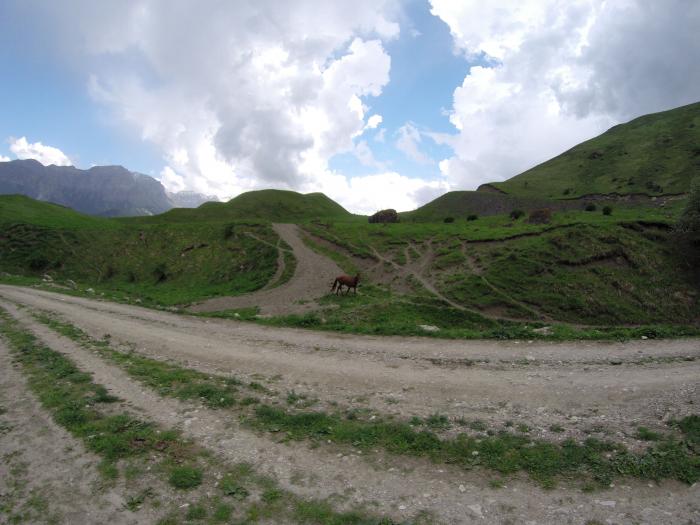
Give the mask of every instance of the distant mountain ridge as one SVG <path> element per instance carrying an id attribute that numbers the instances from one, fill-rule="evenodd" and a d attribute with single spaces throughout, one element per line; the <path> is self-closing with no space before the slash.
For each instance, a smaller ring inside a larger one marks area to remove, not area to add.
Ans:
<path id="1" fill-rule="evenodd" d="M 72 166 L 45 166 L 33 159 L 0 162 L 0 194 L 17 194 L 66 206 L 83 213 L 105 217 L 151 215 L 159 214 L 176 207 L 195 207 L 215 198 L 192 192 L 180 192 L 169 195 L 160 182 L 149 176 L 130 171 L 121 166 L 96 166 L 86 170 L 79 169 Z"/>

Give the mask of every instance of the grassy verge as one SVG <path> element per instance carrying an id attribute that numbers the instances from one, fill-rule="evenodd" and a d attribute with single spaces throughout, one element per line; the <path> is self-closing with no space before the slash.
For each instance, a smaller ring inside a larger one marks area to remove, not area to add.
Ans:
<path id="1" fill-rule="evenodd" d="M 205 403 L 214 408 L 225 407 L 238 410 L 248 425 L 262 431 L 285 434 L 288 439 L 297 440 L 302 439 L 320 442 L 328 441 L 369 451 L 379 448 L 393 454 L 428 458 L 439 463 L 454 464 L 466 469 L 481 467 L 506 475 L 524 471 L 534 480 L 546 487 L 552 487 L 558 479 L 587 480 L 604 486 L 620 475 L 647 479 L 675 479 L 691 484 L 700 479 L 700 416 L 689 416 L 676 425 L 675 434 L 662 437 L 642 454 L 631 453 L 621 444 L 590 439 L 580 443 L 571 440 L 555 443 L 532 439 L 524 433 L 516 434 L 502 431 L 486 437 L 476 437 L 463 433 L 454 438 L 443 438 L 431 429 L 450 425 L 446 418 L 437 417 L 423 423 L 395 421 L 384 417 L 360 418 L 356 412 L 338 413 L 291 409 L 283 406 L 256 402 L 226 404 L 208 401 L 208 396 L 202 396 Z M 118 357 L 119 353 L 94 340 L 72 325 L 42 315 L 41 320 L 56 330 L 84 345 L 90 345 L 104 352 L 134 377 L 166 394 L 187 399 L 192 388 L 215 392 L 221 379 L 185 369 L 171 364 L 167 365 L 182 383 L 178 388 L 172 389 L 173 382 L 169 376 L 157 373 L 162 363 L 132 354 L 127 358 Z"/>
<path id="2" fill-rule="evenodd" d="M 247 463 L 226 468 L 208 452 L 185 439 L 176 430 L 162 429 L 153 423 L 125 412 L 115 412 L 104 407 L 120 400 L 110 395 L 104 387 L 93 382 L 90 375 L 78 369 L 71 360 L 43 345 L 5 312 L 0 309 L 0 335 L 6 340 L 29 379 L 29 386 L 56 421 L 84 443 L 85 447 L 104 459 L 100 469 L 106 477 L 119 476 L 117 465 L 122 460 L 136 457 L 148 462 L 158 457 L 157 471 L 174 491 L 182 491 L 178 499 L 187 501 L 189 490 L 193 495 L 190 504 L 177 506 L 159 521 L 159 525 L 173 525 L 207 518 L 211 523 L 226 522 L 235 519 L 242 523 L 269 522 L 273 520 L 292 521 L 307 524 L 368 525 L 389 525 L 396 523 L 387 518 L 374 517 L 363 511 L 338 512 L 326 501 L 302 499 L 280 488 L 273 479 L 256 474 Z M 179 383 L 192 385 L 196 389 L 202 386 L 201 376 L 180 368 Z M 133 496 L 127 503 L 128 510 L 136 510 L 153 494 L 150 489 Z M 149 385 L 169 383 L 173 376 L 163 375 L 158 362 L 151 362 L 150 372 L 158 376 Z M 190 398 L 191 394 L 179 389 L 169 393 L 178 397 Z M 67 335 L 77 336 L 78 330 L 72 330 Z M 147 374 L 135 376 L 143 380 Z M 131 374 L 137 369 L 128 368 Z"/>

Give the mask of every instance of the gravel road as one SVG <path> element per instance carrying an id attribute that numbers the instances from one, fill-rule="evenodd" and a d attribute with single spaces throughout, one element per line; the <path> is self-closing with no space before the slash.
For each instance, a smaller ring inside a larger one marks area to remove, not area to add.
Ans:
<path id="1" fill-rule="evenodd" d="M 427 338 L 375 338 L 266 327 L 247 323 L 197 318 L 25 288 L 0 286 L 0 304 L 54 349 L 67 354 L 115 394 L 160 423 L 182 427 L 187 435 L 231 461 L 249 461 L 299 495 L 321 497 L 339 493 L 349 504 L 371 503 L 377 510 L 402 520 L 426 510 L 443 523 L 591 523 L 696 523 L 700 521 L 700 487 L 671 482 L 652 483 L 621 479 L 613 488 L 590 494 L 566 485 L 547 492 L 521 476 L 509 480 L 503 489 L 490 488 L 488 473 L 434 465 L 423 460 L 359 455 L 351 451 L 338 454 L 331 448 L 311 449 L 302 443 L 282 444 L 239 427 L 219 412 L 155 396 L 119 370 L 32 320 L 27 308 L 53 311 L 97 338 L 109 333 L 114 344 L 125 344 L 143 354 L 163 359 L 172 359 L 197 369 L 253 378 L 282 393 L 294 389 L 342 406 L 367 406 L 404 417 L 437 412 L 480 419 L 496 426 L 507 420 L 522 421 L 533 427 L 533 435 L 553 439 L 545 430 L 553 423 L 561 423 L 566 432 L 555 437 L 588 437 L 592 427 L 634 447 L 632 435 L 638 425 L 660 428 L 664 419 L 692 413 L 698 402 L 697 381 L 700 370 L 700 343 L 696 340 L 542 344 L 523 342 L 445 341 Z"/>

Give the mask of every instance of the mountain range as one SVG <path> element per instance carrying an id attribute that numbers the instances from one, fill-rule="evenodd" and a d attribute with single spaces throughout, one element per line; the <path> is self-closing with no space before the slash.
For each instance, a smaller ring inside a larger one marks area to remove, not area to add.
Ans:
<path id="1" fill-rule="evenodd" d="M 151 215 L 159 214 L 178 207 L 197 207 L 205 202 L 219 199 L 190 191 L 173 193 L 168 193 L 159 181 L 149 176 L 128 170 L 121 166 L 95 166 L 86 170 L 79 169 L 72 166 L 45 166 L 33 159 L 0 162 L 0 194 L 21 194 L 37 200 L 46 201 L 65 206 L 86 214 L 109 217 L 122 216 Z"/>

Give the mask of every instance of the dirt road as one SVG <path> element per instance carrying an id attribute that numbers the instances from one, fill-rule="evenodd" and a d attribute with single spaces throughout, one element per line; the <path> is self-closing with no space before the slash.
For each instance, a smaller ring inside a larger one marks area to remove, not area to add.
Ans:
<path id="1" fill-rule="evenodd" d="M 208 312 L 259 306 L 261 315 L 282 315 L 303 313 L 317 308 L 314 301 L 328 293 L 335 277 L 344 272 L 331 260 L 318 254 L 306 246 L 299 236 L 298 226 L 291 224 L 273 224 L 274 230 L 292 249 L 297 262 L 294 274 L 288 282 L 280 286 L 234 297 L 223 297 L 213 298 L 196 304 L 188 309 L 193 312 Z"/>
<path id="2" fill-rule="evenodd" d="M 112 341 L 152 357 L 174 360 L 190 367 L 259 381 L 283 395 L 290 390 L 320 399 L 320 405 L 369 408 L 404 418 L 437 413 L 485 422 L 490 428 L 503 428 L 511 422 L 529 425 L 532 436 L 547 439 L 599 437 L 623 442 L 633 449 L 645 445 L 634 438 L 639 425 L 663 431 L 665 420 L 695 413 L 700 402 L 700 340 L 544 344 L 523 342 L 447 341 L 427 338 L 369 337 L 272 328 L 246 323 L 196 318 L 25 288 L 0 286 L 0 303 L 32 325 L 29 314 L 13 305 L 54 312 L 98 339 L 109 333 Z M 512 479 L 505 489 L 491 489 L 484 474 L 434 466 L 421 460 L 380 461 L 310 449 L 305 445 L 280 445 L 225 422 L 218 415 L 144 396 L 143 388 L 130 383 L 128 378 L 92 357 L 80 357 L 80 350 L 33 322 L 33 328 L 52 348 L 74 355 L 82 367 L 93 372 L 111 391 L 168 424 L 183 424 L 193 438 L 234 459 L 252 461 L 282 481 L 289 490 L 319 496 L 346 492 L 354 503 L 376 500 L 377 509 L 405 519 L 418 509 L 426 509 L 446 523 L 585 523 L 589 520 L 614 523 L 691 523 L 700 521 L 699 488 L 668 481 L 659 485 L 627 480 L 603 493 L 585 494 L 578 487 L 546 491 L 524 479 Z M 300 470 L 310 474 L 301 488 L 291 481 Z M 549 430 L 555 423 L 565 430 L 555 435 Z M 199 424 L 189 426 L 194 413 Z"/>

